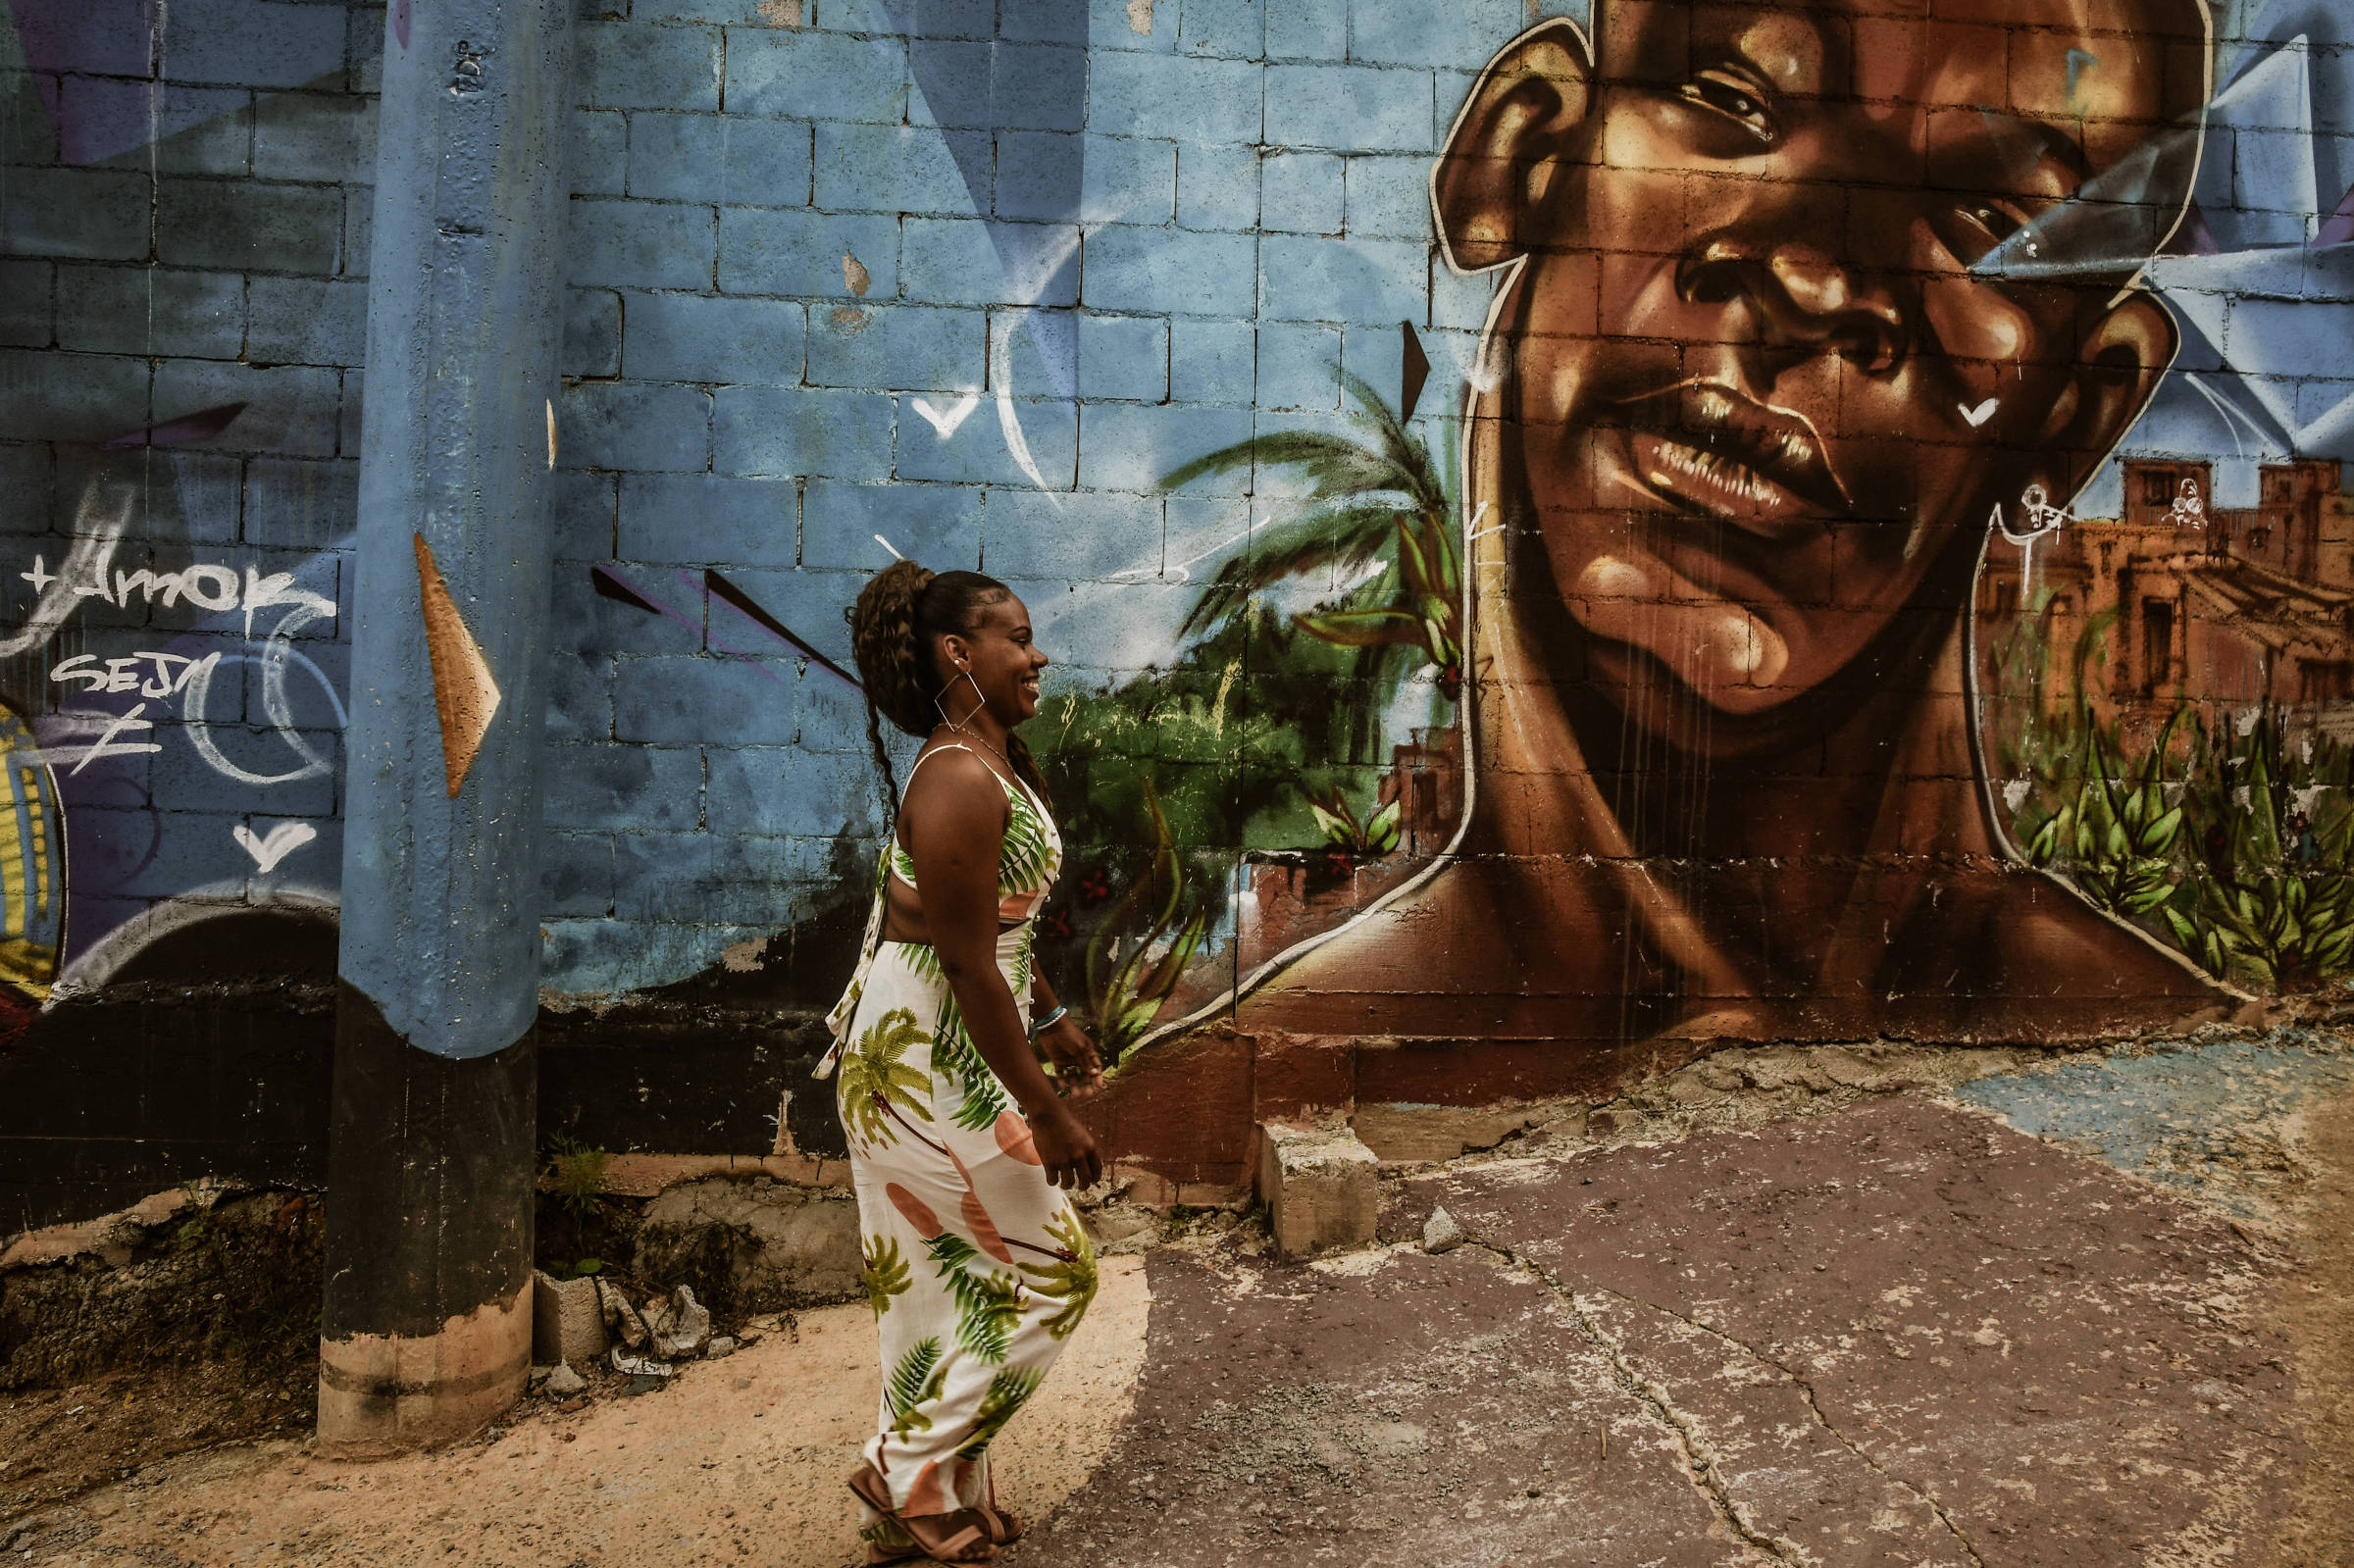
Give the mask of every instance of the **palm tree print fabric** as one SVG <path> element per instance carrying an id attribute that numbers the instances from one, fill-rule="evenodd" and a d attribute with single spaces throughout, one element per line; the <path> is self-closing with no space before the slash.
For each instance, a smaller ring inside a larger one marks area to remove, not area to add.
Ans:
<path id="1" fill-rule="evenodd" d="M 877 1431 L 864 1449 L 903 1514 L 950 1512 L 989 1499 L 989 1443 L 1036 1391 L 1095 1295 L 1098 1280 L 1095 1252 L 1067 1196 L 1047 1182 L 1026 1123 L 966 1034 L 933 952 L 924 944 L 885 942 L 868 962 L 841 1056 L 837 1091 L 860 1212 L 866 1291 L 878 1322 L 884 1377 Z M 1031 929 L 1027 923 L 1000 935 L 998 963 L 1025 1010 Z M 896 1527 L 869 1509 L 863 1522 L 863 1539 L 888 1548 L 905 1544 Z"/>
<path id="2" fill-rule="evenodd" d="M 1063 863 L 1062 842 L 1054 822 L 1026 785 L 993 770 L 1007 797 L 1008 816 L 1003 832 L 997 879 L 1000 920 L 1020 923 L 1018 957 L 1008 977 L 1015 997 L 1026 1006 L 1032 974 L 1032 919 L 1045 903 Z M 821 1080 L 833 1072 L 851 1039 L 849 1031 L 880 949 L 889 878 L 896 876 L 911 889 L 917 885 L 913 859 L 898 841 L 896 833 L 884 844 L 875 875 L 874 899 L 853 979 L 826 1020 L 836 1041 L 812 1075 Z M 936 953 L 928 944 L 900 944 L 920 979 L 942 980 Z M 978 1097 L 975 1126 L 984 1126 L 1008 1103 L 999 1087 L 993 1096 L 966 1074 L 964 1079 Z M 940 1010 L 934 1016 L 939 1037 L 951 1041 L 962 1040 L 962 1028 L 944 985 Z M 917 766 L 945 749 L 972 750 L 948 743 L 926 751 L 917 760 Z M 980 1061 L 967 1039 L 960 1048 L 973 1063 Z"/>
<path id="3" fill-rule="evenodd" d="M 1044 902 L 1061 866 L 1061 841 L 1050 818 L 1030 794 L 1028 786 L 992 770 L 1006 793 L 1009 812 L 1001 842 L 998 881 L 1000 918 L 1015 921 L 1028 919 Z M 911 889 L 917 885 L 913 858 L 896 840 L 896 834 L 885 849 L 884 862 L 890 875 L 896 876 Z M 943 746 L 938 750 L 970 748 Z"/>

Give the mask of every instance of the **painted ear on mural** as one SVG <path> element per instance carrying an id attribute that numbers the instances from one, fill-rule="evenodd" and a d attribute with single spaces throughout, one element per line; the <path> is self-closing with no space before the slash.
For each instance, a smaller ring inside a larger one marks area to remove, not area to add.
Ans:
<path id="1" fill-rule="evenodd" d="M 1450 265 L 1461 274 L 1483 272 L 1525 254 L 1533 235 L 1526 217 L 1543 203 L 1556 167 L 1572 154 L 1572 141 L 1592 100 L 1592 54 L 1584 34 L 1571 23 L 1556 18 L 1518 36 L 1489 63 L 1458 115 L 1432 177 L 1432 198 L 1438 234 Z"/>
<path id="2" fill-rule="evenodd" d="M 2080 327 L 2073 370 L 2055 400 L 2032 449 L 2048 454 L 2055 468 L 2066 464 L 2066 471 L 2052 474 L 2047 485 L 2054 494 L 2073 495 L 2123 438 L 2154 395 L 2176 354 L 2180 336 L 2173 317 L 2155 295 L 2131 284 L 2105 301 L 2088 292 L 2080 309 Z"/>

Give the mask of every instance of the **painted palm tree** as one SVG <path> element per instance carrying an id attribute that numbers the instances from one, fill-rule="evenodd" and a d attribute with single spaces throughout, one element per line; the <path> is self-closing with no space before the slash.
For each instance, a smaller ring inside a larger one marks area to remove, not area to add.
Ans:
<path id="1" fill-rule="evenodd" d="M 1153 857 L 1149 875 L 1139 879 L 1107 912 L 1088 945 L 1084 961 L 1089 999 L 1100 1048 L 1115 1064 L 1149 1028 L 1184 976 L 1185 967 L 1203 939 L 1208 910 L 1189 896 L 1184 865 L 1153 783 L 1146 780 L 1144 794 L 1153 839 Z M 1156 914 L 1144 918 L 1155 891 L 1163 892 Z"/>
<path id="2" fill-rule="evenodd" d="M 933 1090 L 931 1076 L 905 1063 L 906 1050 L 928 1037 L 910 1010 L 899 1008 L 884 1013 L 845 1052 L 839 1071 L 838 1100 L 845 1123 L 870 1146 L 897 1141 L 889 1122 L 902 1119 L 892 1114 L 896 1109 L 908 1112 L 929 1123 L 933 1118 L 928 1102 Z"/>
<path id="3" fill-rule="evenodd" d="M 1058 1340 L 1066 1338 L 1078 1327 L 1099 1287 L 1099 1268 L 1094 1248 L 1074 1212 L 1066 1208 L 1048 1228 L 1049 1238 L 1059 1245 L 1061 1255 L 1048 1264 L 1019 1263 L 1018 1267 L 1033 1293 L 1060 1303 L 1059 1310 L 1044 1324 L 1050 1336 Z"/>
<path id="4" fill-rule="evenodd" d="M 1162 476 L 1160 487 L 1172 490 L 1204 476 L 1241 470 L 1291 469 L 1310 481 L 1298 513 L 1257 532 L 1246 552 L 1223 565 L 1199 597 L 1182 630 L 1188 633 L 1207 630 L 1242 612 L 1254 596 L 1292 579 L 1327 572 L 1342 580 L 1378 565 L 1379 570 L 1329 605 L 1292 618 L 1299 631 L 1325 641 L 1363 650 L 1358 675 L 1377 678 L 1393 649 L 1418 650 L 1450 701 L 1458 696 L 1461 683 L 1460 576 L 1450 484 L 1426 445 L 1363 379 L 1344 372 L 1342 381 L 1370 428 L 1370 438 L 1300 430 L 1263 434 L 1210 453 Z"/>

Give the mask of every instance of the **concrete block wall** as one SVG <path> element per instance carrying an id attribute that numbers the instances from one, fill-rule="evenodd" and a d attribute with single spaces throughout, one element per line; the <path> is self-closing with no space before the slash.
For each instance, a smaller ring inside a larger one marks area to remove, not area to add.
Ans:
<path id="1" fill-rule="evenodd" d="M 880 826 L 860 713 L 850 692 L 718 606 L 691 580 L 712 567 L 846 665 L 843 609 L 892 546 L 936 568 L 976 567 L 1019 583 L 1070 681 L 1099 684 L 1160 658 L 1149 637 L 1172 634 L 1189 561 L 1239 544 L 1253 527 L 1248 475 L 1162 494 L 1160 476 L 1216 445 L 1340 420 L 1343 370 L 1396 392 L 1406 322 L 1435 361 L 1466 364 L 1488 286 L 1452 276 L 1429 245 L 1429 161 L 1472 71 L 1526 20 L 1518 4 L 1472 4 L 1403 25 L 1378 6 L 1161 0 L 1154 6 L 975 8 L 829 4 L 720 6 L 635 0 L 583 11 L 561 461 L 569 472 L 558 602 L 584 628 L 549 722 L 556 752 L 548 984 L 562 991 L 614 992 L 682 979 L 809 912 L 838 837 L 870 844 Z M 662 599 L 676 621 L 595 600 L 588 568 L 603 563 Z M 1108 648 L 1090 617 L 1143 615 L 1142 632 Z"/>
<path id="2" fill-rule="evenodd" d="M 28 624 L 49 575 L 77 559 L 88 574 L 223 569 L 238 591 L 164 603 L 151 589 L 78 598 L 51 639 L 10 638 L 4 701 L 40 733 L 65 789 L 74 880 L 63 959 L 98 984 L 142 941 L 106 942 L 128 923 L 179 894 L 259 906 L 283 896 L 333 907 L 337 868 L 336 776 L 365 329 L 365 273 L 382 8 L 274 0 L 211 0 L 160 10 L 114 3 L 67 6 L 25 0 L 0 33 L 0 232 L 8 299 L 0 358 L 0 547 L 9 626 Z M 103 693 L 52 673 L 74 656 L 134 661 L 151 651 L 179 661 L 221 656 L 209 675 L 159 697 Z M 292 583 L 258 595 L 241 587 L 248 573 Z M 283 849 L 259 856 L 239 844 L 238 832 Z"/>

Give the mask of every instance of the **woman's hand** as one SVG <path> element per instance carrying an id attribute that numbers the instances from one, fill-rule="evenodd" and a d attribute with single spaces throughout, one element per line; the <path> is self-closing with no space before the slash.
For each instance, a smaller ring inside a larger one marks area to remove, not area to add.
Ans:
<path id="1" fill-rule="evenodd" d="M 1101 1068 L 1095 1047 L 1073 1015 L 1066 1013 L 1036 1037 L 1035 1045 L 1054 1070 L 1057 1091 L 1076 1099 L 1090 1098 L 1101 1086 Z"/>
<path id="2" fill-rule="evenodd" d="M 1092 1186 L 1101 1178 L 1101 1160 L 1094 1139 L 1063 1101 L 1052 1098 L 1028 1117 L 1033 1144 L 1049 1184 L 1070 1190 Z"/>

